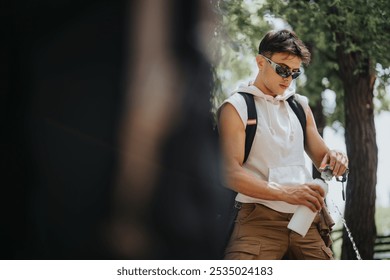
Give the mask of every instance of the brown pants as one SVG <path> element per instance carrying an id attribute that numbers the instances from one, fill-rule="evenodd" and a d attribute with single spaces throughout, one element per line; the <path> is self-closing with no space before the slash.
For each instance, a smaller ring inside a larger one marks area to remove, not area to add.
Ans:
<path id="1" fill-rule="evenodd" d="M 252 203 L 242 203 L 237 218 L 233 232 L 225 252 L 225 259 L 239 259 L 250 260 L 254 259 L 269 260 L 283 259 L 284 258 L 291 259 L 314 260 L 312 259 L 326 260 L 333 259 L 333 252 L 326 246 L 319 233 L 316 225 L 319 220 L 319 216 L 316 217 L 308 232 L 304 238 L 295 232 L 288 229 L 287 226 L 293 214 L 284 213 L 278 212 L 260 204 Z"/>

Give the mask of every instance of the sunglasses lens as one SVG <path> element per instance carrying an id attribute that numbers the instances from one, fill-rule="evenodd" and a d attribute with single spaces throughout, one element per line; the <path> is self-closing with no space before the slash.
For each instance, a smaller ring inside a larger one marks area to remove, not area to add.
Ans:
<path id="1" fill-rule="evenodd" d="M 292 75 L 292 79 L 295 79 L 299 77 L 301 73 L 300 71 L 298 72 L 293 72 Z"/>
<path id="2" fill-rule="evenodd" d="M 298 78 L 301 73 L 300 71 L 292 72 L 290 70 L 278 65 L 275 70 L 277 74 L 284 78 L 289 78 L 287 77 L 292 76 L 292 79 L 294 79 Z"/>
<path id="3" fill-rule="evenodd" d="M 272 66 L 277 74 L 283 78 L 287 78 L 291 76 L 292 76 L 292 79 L 296 79 L 301 73 L 302 72 L 298 71 L 291 72 L 290 69 L 284 67 L 272 61 L 266 57 L 264 57 Z"/>
<path id="4" fill-rule="evenodd" d="M 277 65 L 275 69 L 275 72 L 279 75 L 284 78 L 286 78 L 290 76 L 290 71 L 288 69 L 281 67 L 283 66 Z"/>

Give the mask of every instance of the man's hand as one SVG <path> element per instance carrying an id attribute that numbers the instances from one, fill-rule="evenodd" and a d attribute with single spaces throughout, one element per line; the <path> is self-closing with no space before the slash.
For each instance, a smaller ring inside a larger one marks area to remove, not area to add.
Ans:
<path id="1" fill-rule="evenodd" d="M 340 176 L 344 175 L 345 171 L 346 173 L 348 169 L 348 158 L 346 154 L 342 152 L 334 150 L 329 150 L 325 156 L 324 157 L 322 161 L 319 170 L 323 170 L 327 164 L 332 171 L 333 176 L 339 177 Z"/>
<path id="2" fill-rule="evenodd" d="M 325 192 L 322 187 L 314 183 L 304 183 L 306 184 L 291 186 L 284 186 L 280 189 L 284 192 L 283 199 L 285 202 L 296 205 L 304 205 L 311 209 L 314 212 L 320 211 L 324 205 L 324 200 Z"/>

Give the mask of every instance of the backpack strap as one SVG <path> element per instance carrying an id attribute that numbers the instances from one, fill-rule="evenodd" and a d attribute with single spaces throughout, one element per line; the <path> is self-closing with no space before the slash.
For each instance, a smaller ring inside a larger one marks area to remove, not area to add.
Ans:
<path id="1" fill-rule="evenodd" d="M 244 160 L 243 162 L 245 163 L 249 155 L 254 139 L 256 133 L 257 125 L 257 114 L 253 95 L 245 92 L 237 92 L 240 94 L 244 97 L 247 107 L 248 118 L 246 127 L 245 131 L 246 135 L 245 142 L 245 151 Z"/>
<path id="2" fill-rule="evenodd" d="M 220 203 L 217 208 L 217 227 L 220 231 L 219 233 L 220 237 L 218 247 L 218 252 L 222 259 L 224 256 L 224 251 L 227 245 L 233 230 L 235 222 L 238 212 L 238 208 L 235 207 L 235 200 L 237 193 L 231 189 L 223 187 L 220 191 L 219 195 Z M 256 132 L 257 124 L 257 114 L 253 95 L 245 92 L 238 92 L 244 97 L 247 107 L 248 118 L 245 130 L 246 137 L 245 140 L 245 150 L 244 161 L 245 163 L 249 155 Z"/>
<path id="3" fill-rule="evenodd" d="M 306 143 L 306 114 L 301 104 L 298 100 L 295 99 L 294 94 L 287 99 L 287 100 L 291 108 L 294 112 L 300 122 L 300 123 L 302 127 L 304 139 L 304 143 Z"/>

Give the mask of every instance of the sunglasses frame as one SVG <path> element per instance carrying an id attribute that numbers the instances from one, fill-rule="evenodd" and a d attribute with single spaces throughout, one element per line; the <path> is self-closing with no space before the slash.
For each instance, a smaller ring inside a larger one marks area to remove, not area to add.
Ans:
<path id="1" fill-rule="evenodd" d="M 289 69 L 278 64 L 274 62 L 270 59 L 260 54 L 261 56 L 265 58 L 277 74 L 283 78 L 287 78 L 291 76 L 293 80 L 299 77 L 302 72 L 300 70 L 296 71 L 292 71 Z"/>

